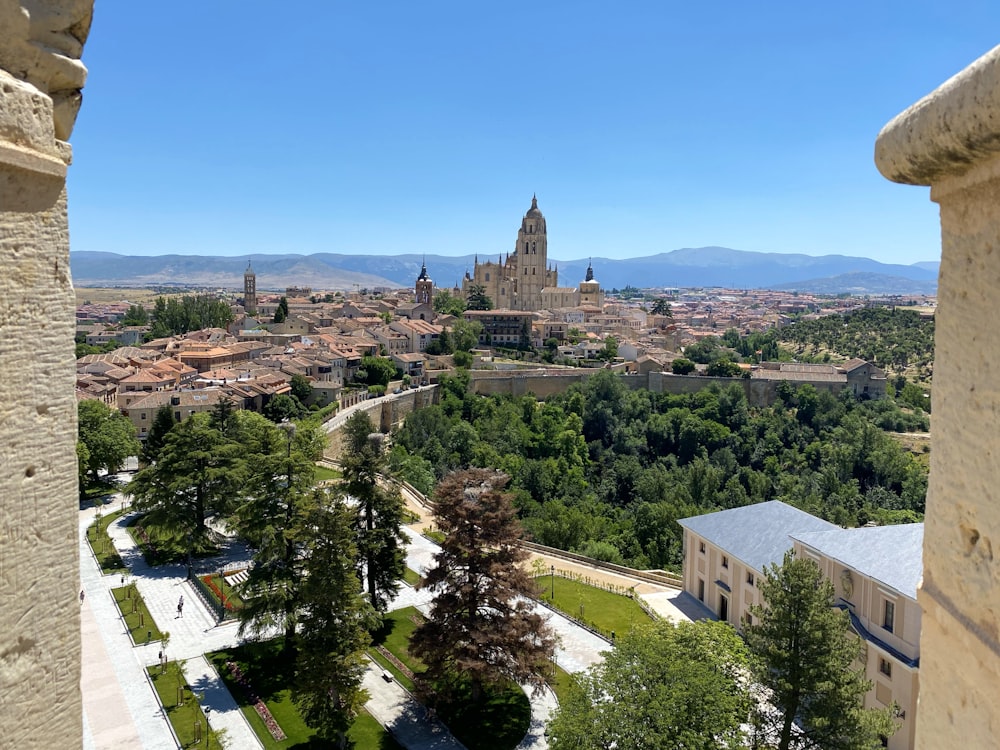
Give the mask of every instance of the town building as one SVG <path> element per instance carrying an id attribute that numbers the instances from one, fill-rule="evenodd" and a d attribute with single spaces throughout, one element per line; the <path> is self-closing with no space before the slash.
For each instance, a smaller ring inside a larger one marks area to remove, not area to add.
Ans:
<path id="1" fill-rule="evenodd" d="M 249 261 L 244 276 L 244 297 L 243 304 L 245 312 L 249 316 L 255 316 L 257 311 L 256 276 Z"/>
<path id="2" fill-rule="evenodd" d="M 865 676 L 873 684 L 865 698 L 866 707 L 893 708 L 900 727 L 885 745 L 892 750 L 913 749 L 919 678 L 919 640 L 921 613 L 916 598 L 922 563 L 923 524 L 844 529 L 779 501 L 771 501 L 678 520 L 684 531 L 683 552 L 683 589 L 703 603 L 716 617 L 740 629 L 752 621 L 751 607 L 764 604 L 758 584 L 771 565 L 780 565 L 786 552 L 793 549 L 797 556 L 812 559 L 835 588 L 835 604 L 849 613 L 852 631 L 864 642 Z"/>

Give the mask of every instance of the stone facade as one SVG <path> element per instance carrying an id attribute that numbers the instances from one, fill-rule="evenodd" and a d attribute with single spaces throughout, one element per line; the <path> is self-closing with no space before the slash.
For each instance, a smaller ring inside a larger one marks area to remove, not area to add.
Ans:
<path id="1" fill-rule="evenodd" d="M 248 266 L 244 274 L 244 310 L 248 316 L 253 316 L 257 314 L 256 276 L 249 261 Z"/>
<path id="2" fill-rule="evenodd" d="M 16 2 L 0 0 L 0 266 L 0 460 L 0 526 L 5 534 L 0 549 L 0 736 L 5 747 L 32 748 L 81 747 L 82 737 L 76 447 L 77 426 L 74 381 L 74 292 L 71 284 L 65 179 L 72 152 L 67 141 L 79 106 L 86 70 L 79 60 L 90 26 L 93 3 L 82 0 Z M 29 392 L 18 384 L 32 382 Z"/>
<path id="3" fill-rule="evenodd" d="M 992 540 L 1000 540 L 1000 506 L 996 499 L 1000 468 L 996 416 L 1000 409 L 1000 388 L 995 377 L 995 358 L 1000 349 L 1000 330 L 990 316 L 1000 284 L 1000 127 L 1000 50 L 998 46 L 889 123 L 876 140 L 875 162 L 884 176 L 900 183 L 931 186 L 931 199 L 940 205 L 942 247 L 935 338 L 934 437 L 925 522 L 923 579 L 917 597 L 923 611 L 921 638 L 921 681 L 915 746 L 929 750 L 959 745 L 978 748 L 995 747 L 1000 733 L 1000 564 Z"/>
<path id="4" fill-rule="evenodd" d="M 558 270 L 548 267 L 547 254 L 547 232 L 545 219 L 537 205 L 537 198 L 533 196 L 531 206 L 525 215 L 517 235 L 514 252 L 494 263 L 490 261 L 480 263 L 477 257 L 472 275 L 466 274 L 462 284 L 462 293 L 466 298 L 472 286 L 481 286 L 493 302 L 494 308 L 524 311 L 535 311 L 543 309 L 542 290 L 547 287 L 558 287 Z"/>

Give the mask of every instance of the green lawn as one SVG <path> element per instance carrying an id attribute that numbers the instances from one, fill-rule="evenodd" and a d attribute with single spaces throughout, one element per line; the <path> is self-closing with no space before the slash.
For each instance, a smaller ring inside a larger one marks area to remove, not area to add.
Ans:
<path id="1" fill-rule="evenodd" d="M 123 616 L 130 635 L 135 644 L 143 644 L 149 641 L 157 641 L 162 638 L 162 634 L 148 610 L 141 596 L 133 585 L 129 585 L 112 589 L 115 600 Z"/>
<path id="2" fill-rule="evenodd" d="M 204 750 L 222 750 L 217 738 L 208 736 L 207 727 L 204 715 L 197 703 L 192 692 L 185 687 L 185 680 L 176 661 L 167 664 L 167 671 L 161 674 L 159 667 L 154 666 L 147 669 L 157 694 L 182 748 L 198 747 Z M 200 723 L 202 738 L 200 743 L 195 741 L 196 723 Z M 179 688 L 183 693 L 183 705 L 177 705 Z"/>
<path id="3" fill-rule="evenodd" d="M 338 470 L 323 466 L 315 466 L 315 475 L 316 481 L 338 480 L 342 478 L 342 473 Z"/>
<path id="4" fill-rule="evenodd" d="M 552 579 L 548 574 L 535 578 L 541 590 L 539 598 L 555 608 L 596 628 L 607 636 L 613 632 L 617 635 L 624 635 L 636 624 L 648 623 L 652 620 L 633 599 L 580 582 L 556 576 L 554 581 L 555 599 L 551 599 Z"/>
<path id="5" fill-rule="evenodd" d="M 413 680 L 398 669 L 395 665 L 376 650 L 375 646 L 383 646 L 414 673 L 419 673 L 425 668 L 424 664 L 408 653 L 408 645 L 410 637 L 417 626 L 413 619 L 421 616 L 416 608 L 409 607 L 388 613 L 383 620 L 384 626 L 372 635 L 373 643 L 368 650 L 370 656 L 384 669 L 392 673 L 396 680 L 410 691 L 414 689 Z"/>
<path id="6" fill-rule="evenodd" d="M 284 750 L 291 747 L 297 750 L 324 750 L 333 746 L 317 737 L 314 731 L 305 724 L 291 696 L 290 686 L 294 678 L 294 667 L 281 653 L 282 639 L 248 644 L 230 650 L 211 653 L 207 655 L 241 708 L 248 721 L 267 750 Z M 369 714 L 361 712 L 347 734 L 357 750 L 401 750 L 398 745 Z M 236 684 L 226 666 L 226 661 L 236 661 L 287 736 L 286 740 L 276 742 L 254 709 L 242 688 Z"/>
<path id="7" fill-rule="evenodd" d="M 119 517 L 123 513 L 122 509 L 102 515 L 87 529 L 87 539 L 99 563 L 102 573 L 106 574 L 127 572 L 127 568 L 118 553 L 107 532 L 109 524 Z"/>
<path id="8" fill-rule="evenodd" d="M 557 665 L 555 665 L 553 677 L 549 679 L 548 683 L 554 692 L 560 704 L 568 697 L 569 692 L 575 677 Z"/>
<path id="9" fill-rule="evenodd" d="M 420 574 L 408 567 L 404 569 L 403 581 L 411 586 L 416 586 L 420 582 L 421 578 Z"/>

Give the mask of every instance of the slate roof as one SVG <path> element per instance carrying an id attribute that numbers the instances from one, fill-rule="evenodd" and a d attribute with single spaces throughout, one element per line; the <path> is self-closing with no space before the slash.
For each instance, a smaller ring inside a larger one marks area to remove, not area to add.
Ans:
<path id="1" fill-rule="evenodd" d="M 770 501 L 682 519 L 678 523 L 759 572 L 763 572 L 768 565 L 781 563 L 786 551 L 792 548 L 793 544 L 790 534 L 794 532 L 826 532 L 840 529 L 833 524 L 779 501 Z"/>
<path id="2" fill-rule="evenodd" d="M 912 599 L 916 599 L 916 592 L 922 573 L 922 563 L 923 523 L 856 528 L 822 532 L 807 532 L 791 533 L 792 538 L 884 585 L 891 588 Z"/>

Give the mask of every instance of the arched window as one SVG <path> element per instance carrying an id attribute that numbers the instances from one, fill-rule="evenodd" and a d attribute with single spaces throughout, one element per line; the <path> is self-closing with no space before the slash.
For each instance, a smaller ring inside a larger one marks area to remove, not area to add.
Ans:
<path id="1" fill-rule="evenodd" d="M 536 254 L 536 243 L 534 242 L 532 242 L 532 251 L 531 249 L 532 254 Z"/>
<path id="2" fill-rule="evenodd" d="M 524 249 L 525 253 L 527 253 L 529 249 L 528 243 L 529 242 L 525 241 L 525 245 Z"/>
<path id="3" fill-rule="evenodd" d="M 485 281 L 488 282 L 490 281 L 490 276 L 489 272 L 486 272 L 485 275 Z"/>
<path id="4" fill-rule="evenodd" d="M 505 296 L 505 287 L 501 287 L 501 291 L 500 294 L 501 296 Z"/>
<path id="5" fill-rule="evenodd" d="M 529 225 L 529 233 L 533 233 L 533 225 Z"/>
<path id="6" fill-rule="evenodd" d="M 536 275 L 535 274 L 536 269 L 533 266 L 532 271 L 532 275 Z"/>

